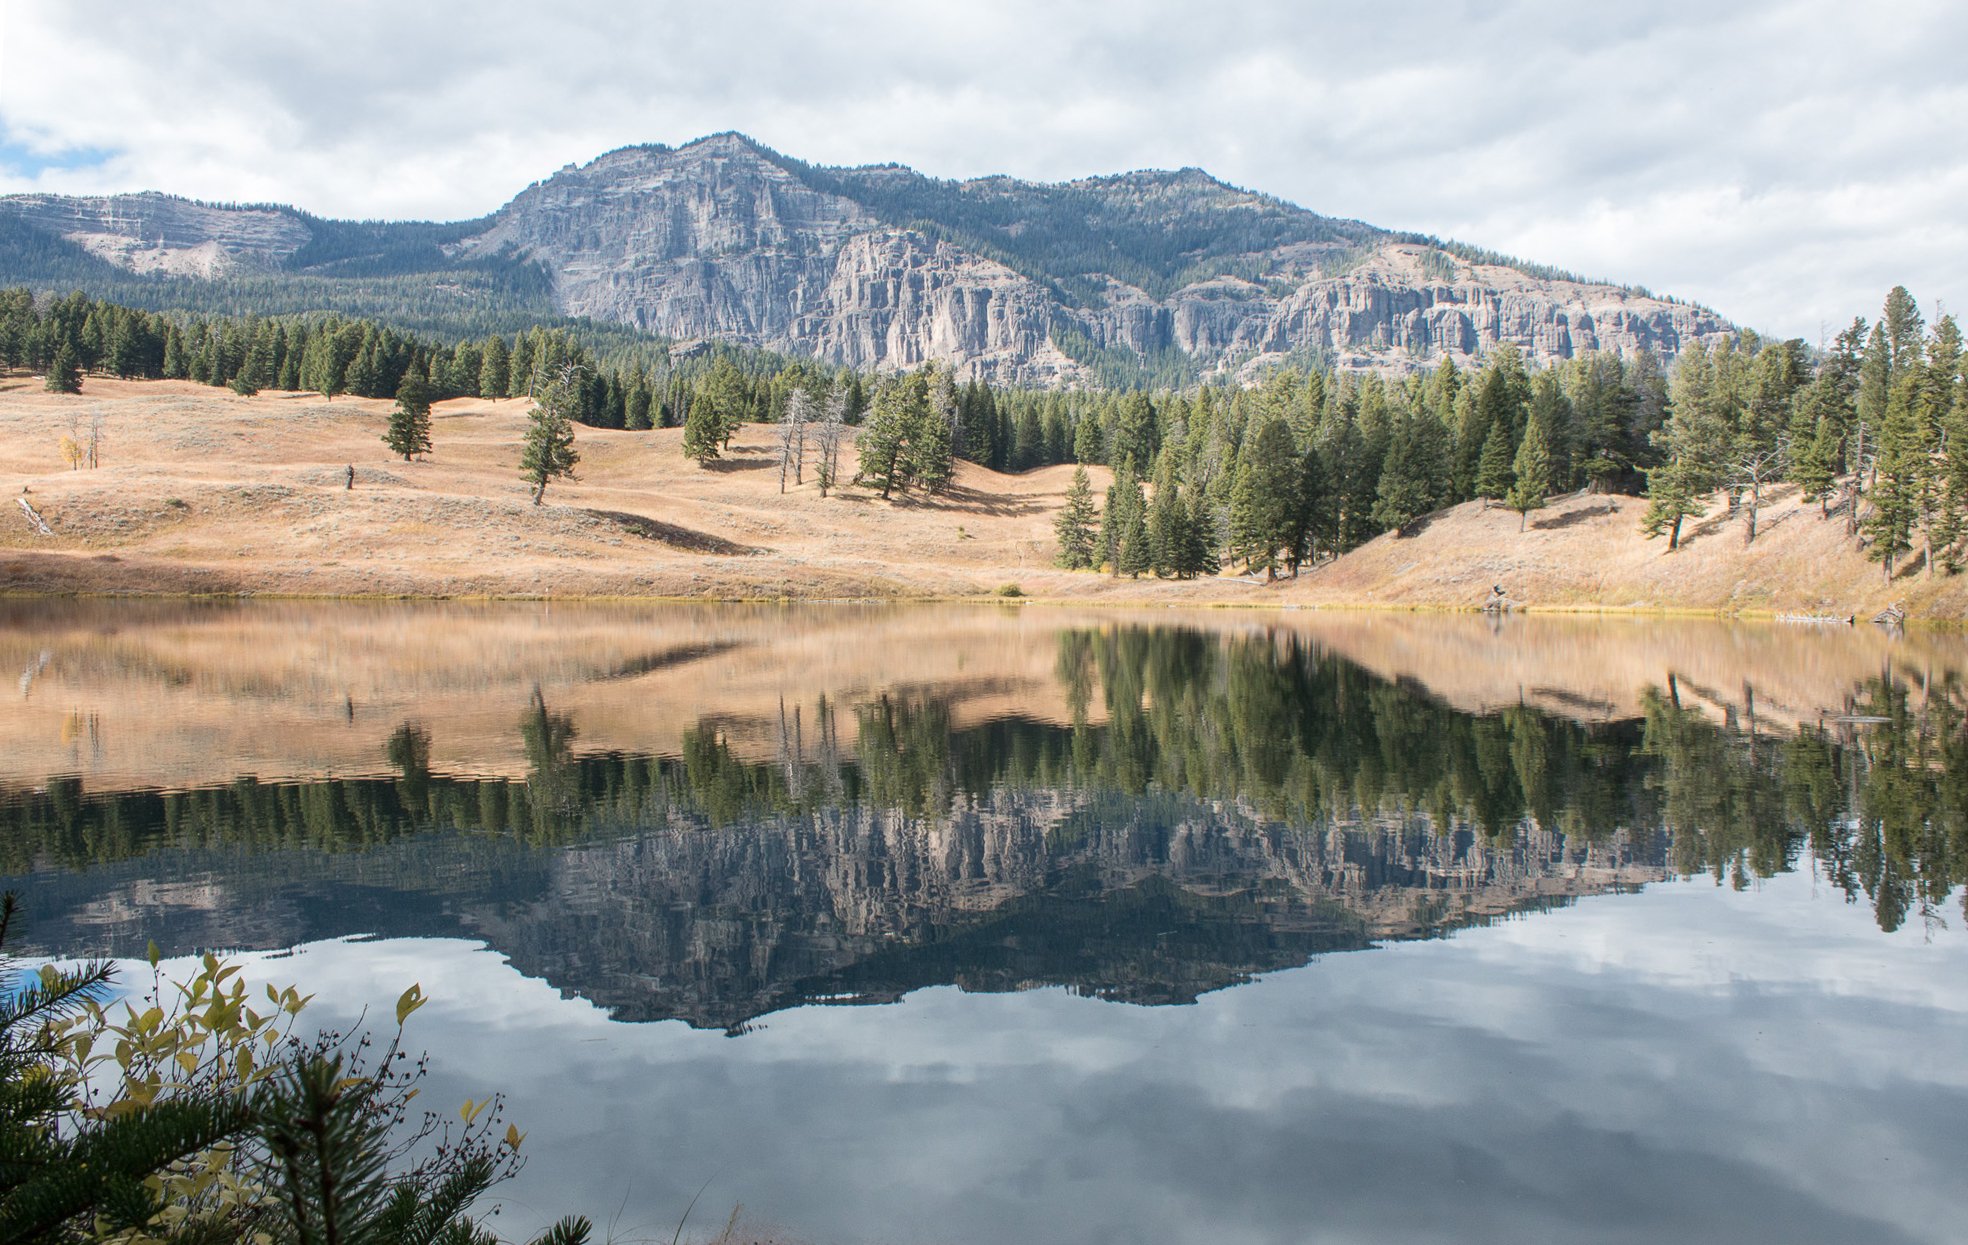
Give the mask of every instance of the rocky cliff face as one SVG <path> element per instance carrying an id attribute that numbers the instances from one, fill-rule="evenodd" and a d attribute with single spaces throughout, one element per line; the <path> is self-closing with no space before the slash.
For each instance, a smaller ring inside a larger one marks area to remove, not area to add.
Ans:
<path id="1" fill-rule="evenodd" d="M 1712 312 L 1601 284 L 1537 278 L 1503 265 L 1469 263 L 1433 246 L 1268 202 L 1273 217 L 1284 217 L 1283 244 L 1219 255 L 1217 267 L 1251 275 L 1204 272 L 1160 296 L 1112 275 L 1086 271 L 1062 274 L 1095 281 L 1097 298 L 1071 298 L 1041 276 L 1053 253 L 1015 267 L 962 242 L 978 237 L 993 250 L 1015 251 L 1018 224 L 938 230 L 958 239 L 900 225 L 883 206 L 900 171 L 855 169 L 837 183 L 864 192 L 872 207 L 812 179 L 738 135 L 721 135 L 677 149 L 631 148 L 561 172 L 523 193 L 495 216 L 492 228 L 458 248 L 469 255 L 509 248 L 548 265 L 564 310 L 680 338 L 731 340 L 862 368 L 897 369 L 939 359 L 966 376 L 1041 384 L 1086 379 L 1089 370 L 1060 348 L 1062 333 L 1146 359 L 1177 351 L 1203 371 L 1246 370 L 1281 356 L 1316 350 L 1344 368 L 1405 367 L 1479 358 L 1507 341 L 1543 363 L 1594 350 L 1674 355 L 1690 341 L 1726 334 L 1732 327 Z M 1098 207 L 1122 197 L 1145 215 L 1199 210 L 1181 196 L 1211 195 L 1205 206 L 1225 230 L 1245 229 L 1238 193 L 1189 171 L 1073 184 Z M 1007 215 L 1046 188 L 995 178 L 939 188 L 958 213 L 974 205 Z"/>
<path id="2" fill-rule="evenodd" d="M 817 170 L 728 133 L 682 146 L 625 148 L 532 185 L 486 221 L 462 226 L 351 226 L 272 208 L 213 208 L 149 193 L 90 200 L 31 195 L 0 199 L 0 212 L 132 271 L 215 277 L 243 269 L 334 275 L 328 256 L 347 257 L 351 233 L 387 253 L 390 231 L 425 231 L 441 264 L 510 257 L 541 264 L 552 276 L 558 309 L 685 341 L 721 340 L 888 371 L 942 360 L 963 375 L 1030 384 L 1088 381 L 1094 360 L 1173 363 L 1194 375 L 1247 373 L 1277 358 L 1315 353 L 1342 367 L 1400 369 L 1479 357 L 1508 342 L 1543 363 L 1594 350 L 1674 355 L 1691 342 L 1731 331 L 1714 312 L 1617 287 L 1539 275 L 1505 264 L 1469 262 L 1464 251 L 1326 216 L 1219 183 L 1197 170 L 1139 173 L 1049 186 L 999 177 L 942 183 L 898 167 Z"/>
<path id="3" fill-rule="evenodd" d="M 97 257 L 133 272 L 213 278 L 239 271 L 274 269 L 311 239 L 310 229 L 296 213 L 285 209 L 262 207 L 216 207 L 153 192 L 97 197 L 42 195 L 8 196 L 0 200 L 0 207 L 22 222 L 73 242 Z"/>

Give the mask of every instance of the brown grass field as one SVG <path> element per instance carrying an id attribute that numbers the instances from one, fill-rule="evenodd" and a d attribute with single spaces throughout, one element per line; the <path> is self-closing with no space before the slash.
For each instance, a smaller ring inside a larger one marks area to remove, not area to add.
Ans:
<path id="1" fill-rule="evenodd" d="M 0 519 L 0 592 L 333 596 L 770 599 L 968 598 L 1014 583 L 1030 598 L 1153 605 L 1477 608 L 1495 583 L 1525 609 L 1860 614 L 1900 600 L 1917 619 L 1968 618 L 1968 577 L 1927 576 L 1912 558 L 1889 584 L 1843 530 L 1783 489 L 1764 510 L 1757 542 L 1744 545 L 1741 520 L 1719 516 L 1692 522 L 1679 552 L 1639 535 L 1639 499 L 1579 495 L 1555 500 L 1521 531 L 1516 513 L 1472 503 L 1433 515 L 1405 537 L 1385 536 L 1292 582 L 1266 583 L 1231 574 L 1190 582 L 1123 579 L 1054 569 L 1052 525 L 1072 473 L 1061 466 L 1011 476 L 960 463 L 954 487 L 941 497 L 881 500 L 869 489 L 848 487 L 823 500 L 811 478 L 781 494 L 771 426 L 744 428 L 725 460 L 700 468 L 680 454 L 680 430 L 633 433 L 579 429 L 579 481 L 554 483 L 538 508 L 515 468 L 527 402 L 456 399 L 435 409 L 432 456 L 409 464 L 389 455 L 380 440 L 390 402 L 271 391 L 249 399 L 191 383 L 88 379 L 80 396 L 45 394 L 37 377 L 0 379 L 0 490 L 23 495 L 54 533 L 40 536 L 13 501 Z M 100 468 L 69 470 L 58 449 L 63 432 L 83 432 L 98 411 L 108 430 Z"/>

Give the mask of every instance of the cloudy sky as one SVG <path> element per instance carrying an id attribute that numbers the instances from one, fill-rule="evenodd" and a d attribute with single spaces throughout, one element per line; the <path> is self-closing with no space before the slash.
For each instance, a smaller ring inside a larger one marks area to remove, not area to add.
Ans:
<path id="1" fill-rule="evenodd" d="M 465 2 L 137 6 L 81 0 L 0 0 L 0 192 L 162 190 L 209 199 L 281 201 L 331 216 L 454 218 L 486 213 L 531 181 L 617 146 L 739 129 L 784 152 L 821 163 L 903 162 L 942 177 L 1003 173 L 1043 179 L 1187 164 L 1326 213 L 1448 236 L 1706 302 L 1744 323 L 1809 338 L 1876 308 L 1891 284 L 1907 283 L 1928 310 L 1968 300 L 1968 6 L 1948 0 L 1632 5 L 1441 0 L 1388 8 L 1280 0 L 1207 7 L 1165 0 L 929 5 L 888 0 L 724 0 L 716 5 Z"/>

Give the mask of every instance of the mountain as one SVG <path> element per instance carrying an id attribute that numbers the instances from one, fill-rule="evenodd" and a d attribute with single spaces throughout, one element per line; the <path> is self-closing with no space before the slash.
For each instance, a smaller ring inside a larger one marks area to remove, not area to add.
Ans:
<path id="1" fill-rule="evenodd" d="M 1423 237 L 1333 218 L 1220 182 L 1198 169 L 1138 172 L 1049 185 L 1001 177 L 946 182 L 897 165 L 827 169 L 784 156 L 734 133 L 682 145 L 625 147 L 531 185 L 489 217 L 451 224 L 329 221 L 280 205 L 209 205 L 152 193 L 91 198 L 33 195 L 0 197 L 0 282 L 78 288 L 146 306 L 192 310 L 357 311 L 454 334 L 500 331 L 559 315 L 621 325 L 678 342 L 724 341 L 887 371 L 941 359 L 966 375 L 1029 383 L 1186 380 L 1284 359 L 1323 360 L 1342 367 L 1400 369 L 1479 357 L 1507 342 L 1544 363 L 1597 349 L 1673 356 L 1692 341 L 1728 334 L 1732 326 L 1708 309 Z"/>

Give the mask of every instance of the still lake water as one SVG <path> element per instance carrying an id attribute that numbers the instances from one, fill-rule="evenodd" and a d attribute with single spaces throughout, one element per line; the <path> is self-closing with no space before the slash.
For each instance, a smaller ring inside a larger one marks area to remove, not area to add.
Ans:
<path id="1" fill-rule="evenodd" d="M 837 1242 L 1127 1241 L 1919 1242 L 1968 1240 L 1968 936 L 1968 640 L 1700 623 L 944 608 L 583 607 L 0 602 L 0 662 L 20 676 L 0 726 L 0 882 L 28 900 L 25 951 L 50 955 L 242 952 L 257 976 L 314 991 L 317 1023 L 346 1026 L 418 981 L 433 998 L 409 1030 L 434 1055 L 425 1094 L 441 1104 L 504 1089 L 530 1158 L 495 1224 L 510 1235 L 573 1210 L 615 1225 L 615 1240 L 665 1239 L 702 1186 L 686 1237 L 708 1239 L 741 1202 L 739 1238 Z"/>

